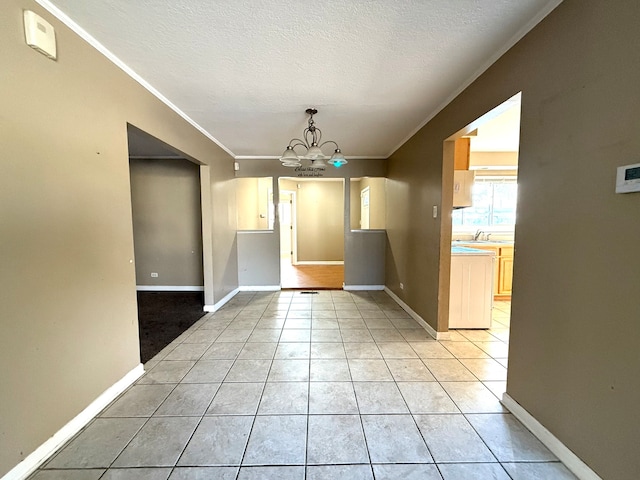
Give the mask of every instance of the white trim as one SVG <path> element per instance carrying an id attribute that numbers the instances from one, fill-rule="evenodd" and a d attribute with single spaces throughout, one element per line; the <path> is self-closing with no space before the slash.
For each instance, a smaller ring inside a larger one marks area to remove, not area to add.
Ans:
<path id="1" fill-rule="evenodd" d="M 385 289 L 385 285 L 343 285 L 343 290 L 348 291 L 381 291 Z"/>
<path id="2" fill-rule="evenodd" d="M 81 27 L 57 7 L 48 0 L 37 0 L 35 1 L 48 11 L 112 62 L 195 128 L 212 141 L 236 160 L 268 159 L 279 159 L 279 156 L 236 155 L 164 96 Z M 349 159 L 387 159 L 393 154 L 452 101 L 520 40 L 560 4 L 563 0 L 550 0 L 537 14 L 499 49 L 478 69 L 436 108 L 431 113 L 426 119 L 385 156 L 350 156 Z"/>
<path id="3" fill-rule="evenodd" d="M 299 261 L 294 265 L 344 265 L 344 261 Z"/>
<path id="4" fill-rule="evenodd" d="M 282 286 L 278 285 L 268 285 L 266 286 L 242 286 L 238 287 L 239 291 L 243 292 L 260 291 L 280 291 Z"/>
<path id="5" fill-rule="evenodd" d="M 569 470 L 581 480 L 603 480 L 563 443 L 548 430 L 516 401 L 505 392 L 503 395 L 501 403 L 537 437 Z"/>
<path id="6" fill-rule="evenodd" d="M 425 329 L 430 336 L 437 340 L 449 340 L 450 336 L 449 332 L 438 332 L 432 327 L 419 315 L 414 311 L 393 292 L 389 288 L 385 286 L 384 291 L 397 303 L 415 320 Z"/>
<path id="7" fill-rule="evenodd" d="M 537 14 L 514 35 L 484 63 L 477 70 L 437 107 L 432 111 L 424 121 L 420 124 L 394 148 L 391 151 L 386 158 L 390 157 L 407 142 L 450 103 L 466 89 L 519 41 L 558 6 L 564 0 L 550 0 Z"/>
<path id="8" fill-rule="evenodd" d="M 137 285 L 136 288 L 137 291 L 164 291 L 189 292 L 204 291 L 204 286 L 178 286 L 156 285 Z"/>
<path id="9" fill-rule="evenodd" d="M 122 61 L 75 22 L 62 11 L 48 0 L 37 0 L 35 1 L 48 11 L 69 28 L 102 54 L 113 63 L 172 110 L 214 143 L 231 156 L 235 158 L 235 155 L 219 141 L 175 105 L 132 69 Z"/>
<path id="10" fill-rule="evenodd" d="M 213 305 L 204 305 L 203 310 L 206 312 L 214 312 L 218 310 L 223 306 L 237 294 L 240 290 L 238 287 L 228 294 L 222 299 Z"/>
<path id="11" fill-rule="evenodd" d="M 174 155 L 129 155 L 129 159 L 140 160 L 185 160 L 184 156 Z"/>
<path id="12" fill-rule="evenodd" d="M 143 364 L 138 364 L 135 368 L 106 390 L 81 412 L 11 470 L 3 476 L 1 480 L 21 480 L 26 478 L 32 473 L 70 439 L 86 426 L 93 418 L 139 378 L 145 373 Z"/>
<path id="13" fill-rule="evenodd" d="M 238 155 L 234 157 L 237 160 L 272 160 L 276 159 L 278 160 L 282 157 L 271 155 Z M 348 160 L 383 160 L 387 158 L 386 156 L 378 156 L 374 155 L 370 156 L 353 156 L 349 155 Z"/>

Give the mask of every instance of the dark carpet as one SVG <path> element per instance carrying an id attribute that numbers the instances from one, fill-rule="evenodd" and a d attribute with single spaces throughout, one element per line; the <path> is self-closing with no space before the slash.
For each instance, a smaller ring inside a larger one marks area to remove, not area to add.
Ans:
<path id="1" fill-rule="evenodd" d="M 203 310 L 204 300 L 203 292 L 137 292 L 141 358 L 141 362 L 145 363 L 153 357 L 205 314 Z"/>

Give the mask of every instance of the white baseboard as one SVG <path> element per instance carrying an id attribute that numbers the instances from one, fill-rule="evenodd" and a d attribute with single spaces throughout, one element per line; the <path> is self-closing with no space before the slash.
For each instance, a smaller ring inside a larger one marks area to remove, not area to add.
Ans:
<path id="1" fill-rule="evenodd" d="M 381 291 L 385 289 L 385 285 L 344 285 L 342 290 L 351 291 Z"/>
<path id="2" fill-rule="evenodd" d="M 238 287 L 239 291 L 245 292 L 248 291 L 280 291 L 281 287 L 278 285 L 268 285 L 266 286 L 242 286 Z"/>
<path id="3" fill-rule="evenodd" d="M 106 390 L 87 407 L 11 470 L 3 476 L 1 480 L 24 480 L 31 474 L 69 440 L 81 430 L 102 410 L 140 377 L 144 374 L 144 366 L 140 364 Z"/>
<path id="4" fill-rule="evenodd" d="M 222 299 L 213 305 L 204 305 L 203 310 L 206 312 L 214 312 L 221 308 L 223 306 L 237 294 L 240 290 L 239 288 L 236 288 L 228 294 Z"/>
<path id="5" fill-rule="evenodd" d="M 299 261 L 294 264 L 295 265 L 344 265 L 344 261 Z"/>
<path id="6" fill-rule="evenodd" d="M 204 291 L 204 286 L 177 286 L 155 285 L 139 285 L 135 287 L 137 291 L 162 291 L 187 292 L 191 292 Z"/>
<path id="7" fill-rule="evenodd" d="M 437 340 L 449 340 L 450 338 L 449 332 L 438 332 L 432 327 L 419 315 L 414 311 L 393 292 L 389 288 L 385 286 L 384 291 L 397 303 L 415 320 L 427 331 L 431 337 Z"/>
<path id="8" fill-rule="evenodd" d="M 592 470 L 576 455 L 517 402 L 505 392 L 502 399 L 502 404 L 536 436 L 571 472 L 581 480 L 603 480 Z"/>

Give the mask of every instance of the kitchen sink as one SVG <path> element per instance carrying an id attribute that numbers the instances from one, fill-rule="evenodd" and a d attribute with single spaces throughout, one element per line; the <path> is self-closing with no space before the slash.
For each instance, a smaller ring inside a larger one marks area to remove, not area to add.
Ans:
<path id="1" fill-rule="evenodd" d="M 511 240 L 456 240 L 451 242 L 453 243 L 451 244 L 510 244 L 514 242 Z"/>

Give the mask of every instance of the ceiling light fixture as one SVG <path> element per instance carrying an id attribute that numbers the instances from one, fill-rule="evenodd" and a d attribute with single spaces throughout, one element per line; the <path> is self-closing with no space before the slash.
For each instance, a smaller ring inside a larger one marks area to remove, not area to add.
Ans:
<path id="1" fill-rule="evenodd" d="M 322 135 L 321 130 L 315 126 L 313 115 L 317 114 L 317 109 L 313 108 L 308 108 L 305 112 L 309 115 L 308 126 L 303 132 L 303 139 L 293 138 L 280 158 L 283 166 L 288 167 L 298 167 L 302 165 L 301 160 L 305 159 L 311 162 L 310 167 L 316 169 L 327 167 L 325 161 L 328 157 L 324 155 L 321 149 L 324 145 L 330 143 L 335 145 L 335 151 L 327 162 L 337 168 L 348 163 L 336 142 L 329 140 L 321 143 Z M 301 155 L 296 154 L 295 147 L 300 147 L 305 148 L 305 153 Z"/>

